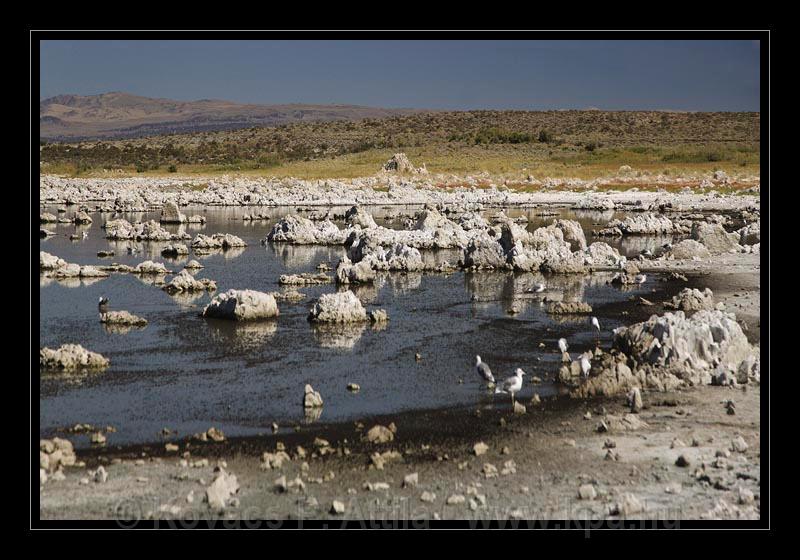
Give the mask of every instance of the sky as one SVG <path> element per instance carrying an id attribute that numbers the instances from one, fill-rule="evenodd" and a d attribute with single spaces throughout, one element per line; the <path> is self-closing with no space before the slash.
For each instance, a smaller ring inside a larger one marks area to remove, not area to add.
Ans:
<path id="1" fill-rule="evenodd" d="M 400 107 L 461 110 L 480 109 L 525 109 L 532 110 L 597 108 L 607 110 L 759 111 L 760 100 L 760 41 L 493 41 L 348 41 L 41 41 L 40 99 L 60 94 L 92 95 L 114 91 L 180 100 L 214 99 L 263 104 L 294 103 L 350 104 L 392 108 Z"/>

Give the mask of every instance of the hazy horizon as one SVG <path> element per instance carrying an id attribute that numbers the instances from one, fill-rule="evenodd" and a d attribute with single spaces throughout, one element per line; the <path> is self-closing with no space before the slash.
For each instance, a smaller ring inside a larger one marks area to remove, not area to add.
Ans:
<path id="1" fill-rule="evenodd" d="M 760 41 L 347 41 L 41 41 L 39 101 L 58 95 L 96 95 L 118 91 L 145 97 L 190 101 L 209 99 L 251 104 L 277 104 L 355 105 L 371 107 L 443 110 L 577 110 L 760 111 Z"/>

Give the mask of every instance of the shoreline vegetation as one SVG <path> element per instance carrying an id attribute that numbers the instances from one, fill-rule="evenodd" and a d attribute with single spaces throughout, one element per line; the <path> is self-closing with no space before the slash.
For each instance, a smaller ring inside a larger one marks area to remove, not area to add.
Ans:
<path id="1" fill-rule="evenodd" d="M 431 113 L 355 121 L 315 122 L 224 131 L 163 135 L 131 139 L 63 143 L 40 141 L 40 173 L 79 177 L 130 176 L 202 176 L 233 175 L 309 179 L 346 179 L 374 175 L 393 153 L 402 152 L 433 174 L 484 174 L 511 179 L 528 176 L 591 179 L 611 175 L 624 165 L 634 166 L 639 172 L 675 176 L 723 171 L 731 175 L 756 175 L 760 172 L 759 113 L 701 113 L 573 111 L 476 111 Z"/>

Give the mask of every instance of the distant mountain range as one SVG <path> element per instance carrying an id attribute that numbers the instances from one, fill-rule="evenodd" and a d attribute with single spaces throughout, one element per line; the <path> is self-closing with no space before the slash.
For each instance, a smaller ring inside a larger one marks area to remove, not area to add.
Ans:
<path id="1" fill-rule="evenodd" d="M 244 104 L 221 100 L 204 99 L 196 101 L 182 101 L 138 96 L 122 92 L 114 92 L 92 96 L 60 95 L 40 101 L 40 139 L 65 141 L 93 139 L 128 138 L 163 134 L 236 129 L 259 126 L 274 126 L 296 122 L 346 120 L 406 115 L 422 112 L 414 109 L 390 109 L 348 105 L 316 105 L 302 104 L 268 105 Z"/>

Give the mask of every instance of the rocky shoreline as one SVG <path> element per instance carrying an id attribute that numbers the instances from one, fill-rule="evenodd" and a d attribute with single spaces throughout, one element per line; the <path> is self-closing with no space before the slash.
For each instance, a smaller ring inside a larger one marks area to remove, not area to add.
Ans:
<path id="1" fill-rule="evenodd" d="M 728 177 L 714 176 L 695 192 L 600 191 L 603 181 L 538 184 L 543 190 L 522 193 L 503 186 L 436 188 L 429 177 L 379 177 L 347 181 L 278 181 L 223 177 L 196 184 L 159 179 L 68 179 L 42 175 L 39 194 L 44 205 L 80 205 L 71 221 L 84 224 L 93 212 L 135 212 L 162 209 L 162 223 L 200 222 L 204 217 L 183 215 L 180 206 L 298 206 L 271 228 L 262 243 L 342 245 L 348 250 L 330 277 L 324 272 L 275 278 L 282 284 L 370 284 L 379 272 L 505 271 L 574 274 L 614 271 L 613 283 L 624 285 L 646 283 L 646 272 L 709 274 L 715 287 L 690 285 L 662 306 L 667 312 L 615 331 L 612 348 L 597 347 L 578 356 L 566 355 L 556 377 L 570 398 L 540 399 L 473 410 L 447 409 L 367 419 L 352 425 L 319 425 L 298 431 L 232 441 L 215 431 L 211 442 L 195 437 L 111 451 L 100 444 L 65 462 L 50 459 L 53 453 L 70 451 L 62 441 L 42 440 L 40 509 L 42 517 L 119 518 L 118 503 L 134 503 L 140 518 L 181 518 L 187 515 L 257 518 L 362 518 L 368 513 L 390 518 L 407 518 L 407 507 L 423 509 L 422 519 L 530 519 L 532 514 L 553 518 L 668 518 L 757 519 L 760 515 L 760 362 L 759 358 L 760 202 L 756 181 L 746 193 L 721 195 L 714 190 L 729 184 Z M 481 210 L 535 206 L 641 212 L 588 233 L 575 221 L 558 219 L 531 232 L 501 211 L 487 218 Z M 278 317 L 280 297 L 259 292 L 231 290 L 215 297 L 203 314 L 237 321 Z M 386 323 L 386 311 L 366 309 L 351 291 L 322 295 L 310 309 L 308 321 L 334 327 L 343 323 Z M 188 233 L 172 234 L 155 221 L 134 224 L 114 215 L 104 226 L 109 239 L 151 239 L 170 243 L 169 251 L 188 255 Z M 46 277 L 101 278 L 120 271 L 141 274 L 161 264 L 147 261 L 131 268 L 82 266 L 41 251 L 39 268 Z M 587 233 L 602 237 L 674 234 L 682 240 L 628 259 L 603 241 L 587 242 Z M 53 369 L 108 365 L 103 356 L 72 346 L 41 350 L 40 366 Z M 379 226 L 368 211 L 370 205 L 423 205 L 417 213 L 396 216 L 406 221 L 404 230 Z M 195 252 L 246 246 L 242 240 L 229 234 L 197 235 L 190 245 Z M 162 287 L 169 292 L 217 289 L 213 280 L 196 280 L 184 269 Z M 300 209 L 345 205 L 343 229 L 327 213 L 303 218 Z M 458 262 L 431 264 L 423 254 L 430 249 L 452 249 L 462 254 Z M 549 313 L 591 313 L 591 307 L 557 300 L 548 305 Z M 726 280 L 735 276 L 737 289 L 725 290 Z M 55 216 L 46 214 L 41 223 L 52 223 Z M 159 277 L 171 273 L 160 265 Z"/>

